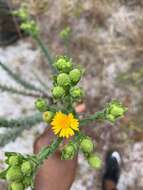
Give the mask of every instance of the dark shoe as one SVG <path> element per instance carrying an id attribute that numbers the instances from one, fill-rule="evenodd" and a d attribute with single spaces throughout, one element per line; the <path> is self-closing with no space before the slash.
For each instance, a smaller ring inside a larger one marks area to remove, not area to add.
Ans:
<path id="1" fill-rule="evenodd" d="M 106 166 L 105 164 L 105 171 L 103 176 L 102 189 L 103 190 L 117 190 L 116 188 L 120 175 L 121 158 L 119 153 L 116 151 L 109 151 L 107 154 L 105 162 Z"/>

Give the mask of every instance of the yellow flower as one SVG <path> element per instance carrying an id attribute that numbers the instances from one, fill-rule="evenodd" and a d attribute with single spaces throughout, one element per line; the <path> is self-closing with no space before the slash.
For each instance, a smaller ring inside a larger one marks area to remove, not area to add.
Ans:
<path id="1" fill-rule="evenodd" d="M 51 123 L 54 134 L 58 135 L 60 137 L 64 137 L 69 138 L 69 137 L 74 135 L 75 131 L 79 131 L 79 121 L 76 119 L 74 117 L 72 113 L 67 114 L 69 115 L 64 114 L 61 112 L 57 112 L 54 117 L 52 122 Z"/>

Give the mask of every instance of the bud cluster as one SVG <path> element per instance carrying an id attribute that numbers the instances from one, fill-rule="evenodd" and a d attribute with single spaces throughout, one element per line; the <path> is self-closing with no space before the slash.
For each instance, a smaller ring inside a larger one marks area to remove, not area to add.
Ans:
<path id="1" fill-rule="evenodd" d="M 90 137 L 85 137 L 81 139 L 80 146 L 81 151 L 83 152 L 85 157 L 87 160 L 89 164 L 92 168 L 99 169 L 101 166 L 101 162 L 102 162 L 100 158 L 96 155 L 93 153 L 94 149 L 94 144 Z"/>
<path id="2" fill-rule="evenodd" d="M 48 107 L 48 104 L 46 100 L 42 98 L 38 98 L 35 103 L 35 106 L 38 111 L 42 112 L 43 121 L 48 124 L 49 123 L 51 122 L 55 114 L 52 110 L 51 112 L 49 105 Z"/>
<path id="3" fill-rule="evenodd" d="M 27 7 L 25 7 L 27 6 L 23 4 L 19 10 L 13 12 L 13 15 L 17 16 L 21 19 L 22 23 L 21 22 L 20 28 L 33 36 L 35 36 L 39 33 L 39 29 L 35 21 L 30 19 L 30 18 Z"/>
<path id="4" fill-rule="evenodd" d="M 23 190 L 33 185 L 33 176 L 35 171 L 36 165 L 31 159 L 27 158 L 22 155 L 18 153 L 7 153 L 7 157 L 6 162 L 8 166 L 5 173 L 5 177 L 9 183 L 10 185 L 10 189 L 13 190 Z"/>
<path id="5" fill-rule="evenodd" d="M 127 110 L 127 108 L 125 107 L 119 102 L 115 100 L 113 100 L 113 101 L 106 105 L 105 112 L 105 118 L 112 123 L 113 123 L 118 119 L 124 116 L 124 115 Z"/>
<path id="6" fill-rule="evenodd" d="M 94 149 L 94 144 L 90 137 L 86 137 L 88 136 L 84 137 L 80 137 L 77 142 L 73 140 L 73 141 L 66 145 L 64 147 L 62 151 L 62 156 L 60 157 L 64 160 L 72 160 L 78 152 L 79 148 L 82 151 L 89 164 L 92 168 L 98 169 L 100 168 L 102 163 L 101 159 L 97 155 L 93 153 Z"/>
<path id="7" fill-rule="evenodd" d="M 83 97 L 83 91 L 80 87 L 76 86 L 80 80 L 82 75 L 82 73 L 80 69 L 76 68 L 73 67 L 73 63 L 72 63 L 71 59 L 68 58 L 63 56 L 64 57 L 60 57 L 55 61 L 54 65 L 56 68 L 58 72 L 58 73 L 55 80 L 54 86 L 52 90 L 52 94 L 55 100 L 56 99 L 62 99 L 67 96 L 70 96 L 75 102 Z"/>

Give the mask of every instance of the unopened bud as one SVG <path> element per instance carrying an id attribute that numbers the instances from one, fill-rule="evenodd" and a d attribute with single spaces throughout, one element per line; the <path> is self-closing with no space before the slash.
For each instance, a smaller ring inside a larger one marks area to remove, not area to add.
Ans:
<path id="1" fill-rule="evenodd" d="M 11 184 L 11 190 L 24 190 L 24 185 L 22 183 L 14 182 L 12 183 Z"/>
<path id="2" fill-rule="evenodd" d="M 36 23 L 34 22 L 36 21 L 31 20 L 30 22 L 29 20 L 24 22 L 20 25 L 20 28 L 33 36 L 35 36 L 39 33 L 39 29 Z"/>
<path id="3" fill-rule="evenodd" d="M 100 169 L 102 164 L 102 163 L 101 159 L 97 156 L 96 155 L 92 155 L 88 158 L 88 162 L 91 167 L 96 169 Z"/>
<path id="4" fill-rule="evenodd" d="M 73 143 L 66 145 L 62 151 L 62 159 L 65 160 L 72 160 L 74 157 L 77 151 L 77 145 Z"/>
<path id="5" fill-rule="evenodd" d="M 53 88 L 52 92 L 53 96 L 55 99 L 59 99 L 62 98 L 65 94 L 65 89 L 64 91 L 63 87 L 59 86 L 57 86 Z"/>
<path id="6" fill-rule="evenodd" d="M 81 150 L 85 153 L 92 153 L 94 148 L 94 145 L 91 139 L 90 138 L 86 138 L 82 140 L 80 144 L 80 146 Z"/>
<path id="7" fill-rule="evenodd" d="M 6 179 L 9 181 L 21 181 L 23 176 L 21 170 L 18 166 L 13 166 L 9 168 L 6 175 Z"/>
<path id="8" fill-rule="evenodd" d="M 58 59 L 57 60 L 54 65 L 55 65 L 56 68 L 60 71 L 65 73 L 69 73 L 71 70 L 73 66 L 73 65 L 70 59 L 68 59 L 65 57 L 61 57 Z"/>
<path id="9" fill-rule="evenodd" d="M 120 102 L 116 101 L 113 101 L 107 105 L 106 108 L 105 113 L 107 120 L 109 120 L 111 122 L 115 122 L 116 120 L 117 119 L 123 116 L 124 116 L 124 115 L 127 110 L 127 108 L 123 106 Z"/>
<path id="10" fill-rule="evenodd" d="M 74 70 L 70 71 L 69 75 L 71 80 L 74 84 L 78 83 L 81 78 L 81 71 L 78 69 L 72 69 Z"/>
<path id="11" fill-rule="evenodd" d="M 16 156 L 10 156 L 8 162 L 9 165 L 14 166 L 19 165 L 20 161 L 20 160 L 19 156 L 15 155 Z"/>
<path id="12" fill-rule="evenodd" d="M 47 111 L 43 113 L 43 118 L 44 122 L 49 123 L 50 123 L 54 115 L 54 113 L 50 111 Z"/>
<path id="13" fill-rule="evenodd" d="M 27 175 L 31 174 L 32 170 L 32 166 L 30 162 L 29 161 L 25 161 L 25 163 L 24 161 L 21 167 L 21 170 L 23 174 Z"/>
<path id="14" fill-rule="evenodd" d="M 46 100 L 45 100 L 41 98 L 40 98 L 38 99 L 37 99 L 35 103 L 35 107 L 41 112 L 43 112 L 47 111 L 47 104 Z"/>
<path id="15" fill-rule="evenodd" d="M 64 73 L 62 73 L 58 75 L 57 78 L 57 84 L 60 86 L 65 87 L 70 86 L 71 82 L 68 74 Z"/>
<path id="16" fill-rule="evenodd" d="M 74 86 L 76 87 L 72 87 L 70 90 L 70 94 L 73 98 L 78 99 L 82 98 L 83 96 L 83 91 L 80 87 Z"/>

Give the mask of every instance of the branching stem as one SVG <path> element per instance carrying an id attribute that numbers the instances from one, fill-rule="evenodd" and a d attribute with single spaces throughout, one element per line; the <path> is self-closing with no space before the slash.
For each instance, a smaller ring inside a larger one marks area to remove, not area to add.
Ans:
<path id="1" fill-rule="evenodd" d="M 48 156 L 54 153 L 62 141 L 62 138 L 56 138 L 51 145 L 42 149 L 37 156 L 37 157 L 39 161 L 39 165 L 41 165 L 45 159 L 46 160 L 48 157 Z"/>
<path id="2" fill-rule="evenodd" d="M 90 123 L 91 121 L 100 120 L 102 119 L 103 121 L 105 118 L 105 116 L 104 111 L 101 111 L 96 113 L 92 115 L 91 115 L 86 118 L 80 120 L 80 125 L 83 126 L 81 125 L 86 125 Z"/>

